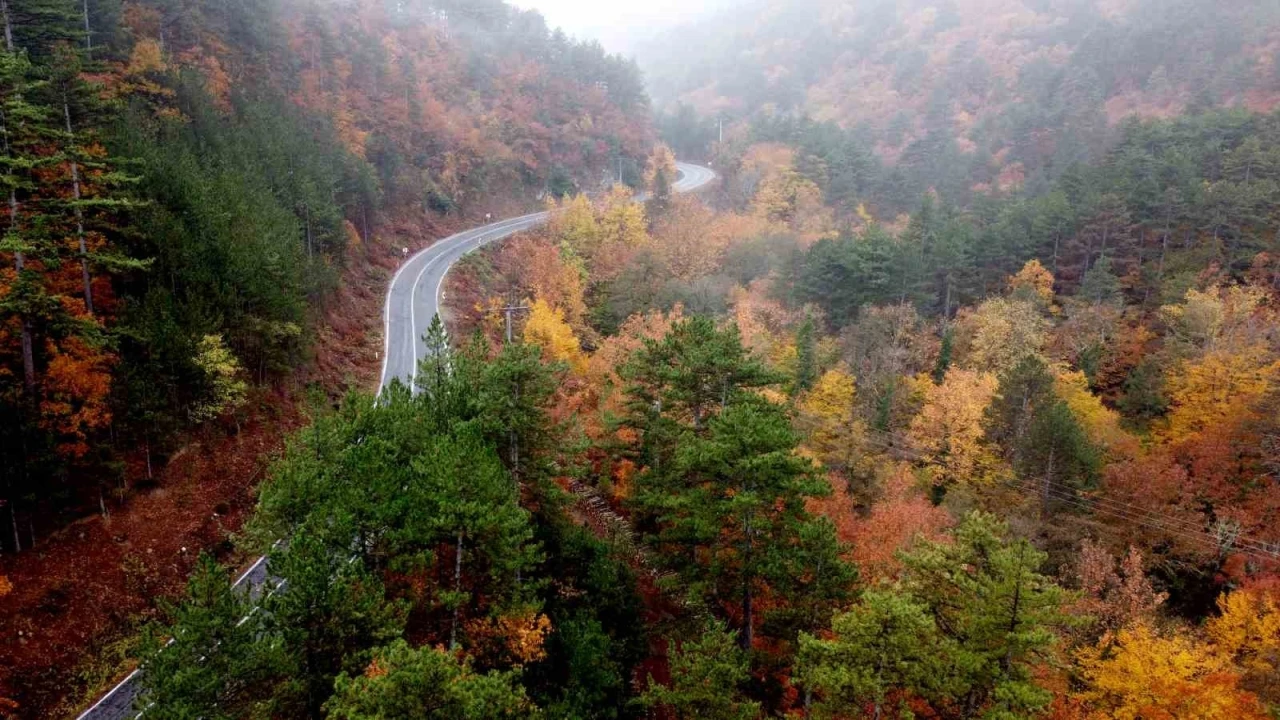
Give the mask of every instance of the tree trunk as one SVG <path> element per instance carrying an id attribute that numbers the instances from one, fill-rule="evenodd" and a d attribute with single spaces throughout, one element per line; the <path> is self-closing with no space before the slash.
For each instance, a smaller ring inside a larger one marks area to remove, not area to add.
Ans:
<path id="1" fill-rule="evenodd" d="M 65 124 L 68 135 L 72 139 L 70 143 L 73 155 L 70 164 L 72 176 L 74 211 L 76 223 L 82 274 L 83 289 L 86 309 L 90 316 L 94 315 L 93 299 L 83 215 L 83 211 L 79 204 L 82 196 L 78 164 L 74 157 L 75 145 L 73 128 L 69 108 L 69 102 L 64 90 L 63 99 Z"/>
<path id="2" fill-rule="evenodd" d="M 13 538 L 15 546 L 15 552 L 21 553 L 22 549 L 22 544 L 20 538 L 18 519 L 16 515 L 16 501 L 10 498 L 9 504 L 11 524 L 13 533 Z"/>
<path id="3" fill-rule="evenodd" d="M 85 34 L 86 49 L 90 54 L 93 49 L 89 7 L 88 0 L 83 0 L 82 6 L 83 8 L 83 15 Z"/>
<path id="4" fill-rule="evenodd" d="M 1055 278 L 1056 279 L 1059 273 L 1059 253 L 1061 238 L 1061 230 L 1055 231 L 1054 238 L 1054 243 L 1052 259 L 1052 271 Z"/>
<path id="5" fill-rule="evenodd" d="M 33 340 L 30 321 L 24 313 L 21 320 L 21 347 L 24 377 L 24 385 L 28 405 L 34 405 L 36 401 L 36 374 L 35 370 Z M 10 232 L 14 232 L 16 228 L 18 205 L 15 191 L 11 190 L 9 198 Z M 22 250 L 16 250 L 14 254 L 15 258 L 15 270 L 19 276 L 23 273 L 25 266 L 25 259 Z M 6 0 L 0 0 L 1 4 Z"/>
<path id="6" fill-rule="evenodd" d="M 753 644 L 753 596 L 751 584 L 752 580 L 751 571 L 751 526 L 749 515 L 744 521 L 744 537 L 743 560 L 744 570 L 742 608 L 743 618 L 743 630 L 742 639 L 743 649 L 749 653 Z"/>
<path id="7" fill-rule="evenodd" d="M 14 46 L 11 17 L 8 0 L 0 0 L 0 13 L 3 17 L 5 43 L 6 51 L 10 53 L 14 53 Z"/>
<path id="8" fill-rule="evenodd" d="M 455 594 L 460 593 L 462 557 L 463 532 L 459 531 L 456 536 L 455 553 L 454 582 L 454 590 Z M 454 601 L 455 603 L 452 614 L 452 621 L 450 635 L 450 650 L 453 651 L 457 649 L 457 631 L 459 619 L 459 613 L 460 605 L 458 600 L 455 596 Z"/>
<path id="9" fill-rule="evenodd" d="M 1051 449 L 1048 458 L 1047 468 L 1042 483 L 1042 512 L 1044 516 L 1048 515 L 1052 477 L 1055 457 L 1053 448 Z"/>

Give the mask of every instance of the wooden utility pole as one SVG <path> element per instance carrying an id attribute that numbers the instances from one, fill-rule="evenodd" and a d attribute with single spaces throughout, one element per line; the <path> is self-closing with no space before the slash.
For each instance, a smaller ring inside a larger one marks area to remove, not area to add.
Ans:
<path id="1" fill-rule="evenodd" d="M 507 305 L 503 309 L 505 316 L 505 328 L 506 342 L 509 346 L 514 340 L 514 317 L 517 312 L 529 312 L 530 306 L 520 304 L 519 291 L 513 287 L 509 293 Z M 518 481 L 519 459 L 519 446 L 518 435 L 513 427 L 509 430 L 510 450 L 510 459 L 512 472 Z M 513 388 L 514 399 L 518 402 L 521 390 L 518 380 Z"/>
<path id="2" fill-rule="evenodd" d="M 509 292 L 507 306 L 503 308 L 505 315 L 505 335 L 507 344 L 512 344 L 513 338 L 514 314 L 518 312 L 529 312 L 530 306 L 519 304 L 519 294 L 517 290 L 513 289 Z"/>

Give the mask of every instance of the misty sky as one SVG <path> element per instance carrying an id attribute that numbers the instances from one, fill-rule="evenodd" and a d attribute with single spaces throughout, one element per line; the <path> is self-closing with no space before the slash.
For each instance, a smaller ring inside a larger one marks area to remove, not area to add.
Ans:
<path id="1" fill-rule="evenodd" d="M 666 27 L 692 20 L 713 6 L 726 4 L 724 0 L 643 0 L 639 2 L 629 2 L 622 0 L 512 0 L 513 4 L 523 8 L 539 10 L 547 19 L 549 27 L 561 27 L 567 32 L 580 38 L 597 38 L 611 51 L 624 52 L 630 50 L 632 41 L 651 36 Z"/>

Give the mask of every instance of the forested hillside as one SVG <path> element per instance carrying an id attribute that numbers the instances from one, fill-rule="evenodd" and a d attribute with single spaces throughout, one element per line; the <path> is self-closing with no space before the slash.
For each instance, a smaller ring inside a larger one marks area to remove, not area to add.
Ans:
<path id="1" fill-rule="evenodd" d="M 402 245 L 419 245 L 472 214 L 536 205 L 544 195 L 596 187 L 619 170 L 634 178 L 651 144 L 648 102 L 635 65 L 548 30 L 540 16 L 493 2 L 106 0 L 11 0 L 1 4 L 5 32 L 0 54 L 0 167 L 6 211 L 0 274 L 0 550 L 3 555 L 6 660 L 0 691 L 34 713 L 52 709 L 81 644 L 154 612 L 155 590 L 188 572 L 195 560 L 185 545 L 224 542 L 253 483 L 258 455 L 298 421 L 296 407 L 309 385 L 321 396 L 363 380 L 377 361 L 376 299 Z M 84 516 L 119 514 L 114 525 L 81 526 L 73 534 L 101 538 L 67 564 L 64 538 L 49 537 Z M 170 456 L 183 458 L 172 474 L 194 484 L 176 496 L 154 493 Z M 165 527 L 131 521 L 127 511 L 140 488 Z"/>
<path id="2" fill-rule="evenodd" d="M 1144 238 L 1138 192 L 1126 174 L 1192 153 L 1187 186 L 1237 183 L 1264 199 L 1276 194 L 1265 152 L 1276 119 L 1231 111 L 1131 127 L 1116 154 L 1061 181 L 1061 217 L 1049 224 L 1035 199 L 1008 198 L 969 213 L 928 198 L 899 229 L 862 217 L 860 229 L 840 232 L 820 193 L 786 164 L 765 165 L 754 195 L 738 206 L 742 186 L 729 182 L 712 204 L 663 192 L 663 152 L 650 162 L 653 197 L 640 205 L 628 189 L 556 202 L 548 227 L 469 257 L 447 283 L 456 342 L 432 326 L 413 395 L 396 386 L 378 402 L 357 396 L 301 434 L 269 475 L 247 543 L 269 550 L 273 570 L 286 584 L 255 612 L 226 586 L 226 573 L 206 562 L 145 653 L 153 713 L 355 718 L 824 717 L 1268 719 L 1280 701 L 1275 402 L 1280 392 L 1277 293 L 1266 245 L 1280 224 L 1268 203 L 1248 225 L 1216 233 L 1190 209 Z M 1134 206 L 1127 220 L 1089 221 L 1091 191 Z M 1226 157 L 1247 157 L 1247 177 L 1223 180 Z M 781 148 L 757 148 L 758 160 L 790 160 Z M 1088 268 L 1075 280 L 1068 274 L 1079 255 Z M 1157 196 L 1179 186 L 1164 172 Z M 1043 237 L 1009 228 L 1055 227 Z"/>
<path id="3" fill-rule="evenodd" d="M 933 188 L 957 202 L 976 190 L 1028 188 L 1038 193 L 1074 163 L 1096 159 L 1114 136 L 1114 127 L 1127 117 L 1163 118 L 1223 104 L 1267 112 L 1280 100 L 1276 5 L 1252 0 L 1224 3 L 1208 0 L 971 0 L 846 2 L 842 0 L 754 0 L 649 45 L 640 55 L 654 93 L 667 115 L 663 121 L 669 139 L 686 156 L 717 137 L 716 120 L 724 119 L 728 136 L 791 141 L 800 135 L 809 144 L 840 145 L 840 161 L 826 163 L 832 176 L 864 172 L 867 165 L 883 161 L 894 169 L 878 189 L 860 188 L 860 199 L 877 204 L 882 212 L 900 212 L 902 199 Z M 813 121 L 802 128 L 779 120 L 799 116 Z"/>
<path id="4" fill-rule="evenodd" d="M 59 0 L 0 0 L 13 39 L 0 76 L 0 126 L 11 229 L 4 239 L 5 464 L 4 542 L 65 559 L 75 575 L 45 584 L 30 551 L 0 566 L 5 662 L 0 717 L 65 713 L 136 665 L 147 718 L 824 718 L 1266 720 L 1280 713 L 1280 128 L 1275 4 L 1072 0 L 754 1 L 658 46 L 652 88 L 667 101 L 658 129 L 684 160 L 707 157 L 721 178 L 703 197 L 673 195 L 673 153 L 652 141 L 637 69 L 496 2 L 160 3 L 60 7 Z M 395 380 L 379 397 L 330 371 L 335 346 L 369 364 L 367 332 L 403 243 L 448 225 L 537 204 L 549 211 L 545 225 L 467 256 L 442 284 L 447 307 L 427 332 L 411 390 Z M 256 420 L 289 440 L 261 457 L 233 497 L 211 505 L 220 460 L 207 438 L 249 435 Z M 115 564 L 98 573 L 34 531 L 85 503 L 122 517 L 66 529 Z M 197 483 L 123 493 L 167 454 L 209 464 Z M 233 591 L 229 566 L 260 553 L 268 559 L 261 593 Z M 154 535 L 122 518 L 144 502 L 160 502 Z M 312 384 L 305 420 L 274 406 Z M 96 643 L 83 665 L 65 637 Z"/>

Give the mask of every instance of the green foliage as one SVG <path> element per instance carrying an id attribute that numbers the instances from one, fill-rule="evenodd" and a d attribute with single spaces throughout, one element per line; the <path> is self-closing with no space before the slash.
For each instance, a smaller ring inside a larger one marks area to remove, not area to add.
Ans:
<path id="1" fill-rule="evenodd" d="M 636 424 L 668 424 L 664 421 L 690 423 L 695 431 L 704 431 L 708 418 L 744 392 L 752 389 L 781 383 L 782 379 L 749 354 L 742 344 L 738 329 L 732 326 L 724 330 L 717 329 L 713 320 L 707 317 L 695 317 L 679 322 L 661 341 L 648 341 L 621 371 L 626 381 Z"/>
<path id="2" fill-rule="evenodd" d="M 529 718 L 539 716 L 521 688 L 514 673 L 491 672 L 480 675 L 442 650 L 430 648 L 413 649 L 403 641 L 399 641 L 377 651 L 363 675 L 342 674 L 337 678 L 334 695 L 325 705 L 326 716 L 338 720 L 410 720 L 416 718 L 440 720 L 486 720 L 504 718 Z"/>
<path id="3" fill-rule="evenodd" d="M 257 677 L 256 701 L 278 716 L 319 716 L 323 707 L 344 717 L 422 716 L 419 711 L 444 682 L 457 692 L 446 717 L 526 716 L 532 707 L 511 673 L 478 675 L 445 654 L 401 645 L 374 651 L 405 636 L 412 617 L 416 637 L 474 650 L 469 621 L 486 621 L 512 611 L 537 610 L 545 583 L 533 575 L 544 559 L 536 544 L 533 517 L 520 506 L 516 483 L 488 436 L 499 391 L 518 376 L 531 391 L 499 409 L 524 423 L 529 436 L 547 425 L 539 385 L 549 381 L 535 354 L 518 353 L 487 360 L 441 347 L 437 375 L 426 360 L 420 378 L 428 392 L 412 395 L 398 383 L 377 399 L 354 396 L 295 437 L 260 491 L 259 508 L 246 534 L 262 542 L 289 537 L 270 551 L 271 583 L 258 611 L 251 614 L 244 598 L 214 593 L 216 567 L 209 563 L 188 601 L 179 606 L 170 634 L 192 638 L 198 649 L 174 655 L 156 649 L 157 689 L 194 677 L 207 689 L 189 699 L 200 708 L 212 708 L 238 686 L 226 673 L 269 651 L 271 663 Z M 553 604 L 563 634 L 545 677 L 571 679 L 565 701 L 584 711 L 625 704 L 624 675 L 643 651 L 633 576 L 585 538 L 554 534 L 561 577 L 600 598 L 599 604 Z M 244 636 L 228 628 L 249 615 Z M 387 672 L 357 678 L 371 663 Z M 230 632 L 236 642 L 218 644 Z M 205 663 L 197 650 L 218 661 Z"/>
<path id="4" fill-rule="evenodd" d="M 830 487 L 816 475 L 811 462 L 795 454 L 797 439 L 783 408 L 758 396 L 752 389 L 779 381 L 744 350 L 735 327 L 718 331 L 709 320 L 694 318 L 677 324 L 662 340 L 647 342 L 627 366 L 634 425 L 643 433 L 645 470 L 640 474 L 632 502 L 663 562 L 678 573 L 685 593 L 717 607 L 740 604 L 743 646 L 751 648 L 756 620 L 754 600 L 766 588 L 805 607 L 794 620 L 824 623 L 823 610 L 839 602 L 853 580 L 854 572 L 839 559 L 840 549 L 831 527 L 812 518 L 804 500 L 827 493 Z"/>
<path id="5" fill-rule="evenodd" d="M 287 658 L 287 678 L 276 690 L 276 704 L 287 713 L 315 716 L 332 691 L 334 679 L 340 672 L 357 670 L 367 663 L 370 649 L 399 635 L 403 628 L 405 609 L 400 603 L 388 603 L 381 582 L 357 559 L 348 559 L 313 535 L 304 532 L 291 538 L 287 548 L 274 554 L 269 563 L 269 571 L 278 578 L 277 590 L 263 603 L 266 631 L 278 639 Z"/>
<path id="6" fill-rule="evenodd" d="M 637 580 L 621 554 L 563 516 L 553 512 L 539 519 L 538 539 L 546 557 L 536 570 L 539 576 L 556 579 L 543 595 L 544 609 L 552 622 L 553 632 L 546 644 L 547 658 L 526 668 L 524 680 L 532 695 L 551 717 L 625 718 L 634 716 L 628 703 L 633 668 L 648 654 L 647 630 L 643 618 L 643 605 L 637 591 Z"/>
<path id="7" fill-rule="evenodd" d="M 649 686 L 639 701 L 649 709 L 666 708 L 676 720 L 748 720 L 759 717 L 760 709 L 757 704 L 743 698 L 740 689 L 748 677 L 747 655 L 737 645 L 735 634 L 714 621 L 698 638 L 681 642 L 670 641 L 670 686 L 661 685 L 650 676 Z"/>
<path id="8" fill-rule="evenodd" d="M 835 617 L 830 638 L 801 635 L 799 675 L 806 688 L 816 696 L 815 709 L 819 717 L 844 717 L 871 707 L 871 717 L 905 713 L 913 697 L 964 717 L 1025 718 L 1047 708 L 1052 695 L 1032 682 L 1032 667 L 1047 660 L 1057 641 L 1055 630 L 1067 624 L 1063 610 L 1066 594 L 1038 570 L 1047 557 L 1022 540 L 1009 540 L 1007 527 L 990 516 L 975 512 L 963 519 L 952 543 L 925 543 L 902 557 L 907 572 L 899 584 L 867 591 L 850 610 Z"/>
<path id="9" fill-rule="evenodd" d="M 834 328 L 850 325 L 864 306 L 909 301 L 926 313 L 948 316 L 955 308 L 994 293 L 1028 260 L 1037 259 L 1056 276 L 1058 290 L 1090 305 L 1112 305 L 1133 297 L 1149 302 L 1177 300 L 1191 277 L 1214 262 L 1228 274 L 1242 280 L 1260 250 L 1273 257 L 1279 249 L 1273 229 L 1280 212 L 1280 168 L 1269 149 L 1280 136 L 1280 116 L 1251 114 L 1240 109 L 1194 113 L 1174 120 L 1125 123 L 1116 148 L 1092 164 L 1074 163 L 1050 181 L 1028 182 L 1021 191 L 1002 196 L 942 192 L 940 204 L 929 197 L 916 207 L 908 227 L 895 237 L 876 225 L 813 244 L 799 260 L 790 289 L 796 300 L 821 307 Z M 801 150 L 795 166 L 821 185 L 833 163 L 808 162 L 803 150 L 829 131 L 794 121 L 776 121 L 791 129 L 763 132 L 761 139 L 787 140 Z M 926 171 L 929 187 L 940 188 L 946 182 Z M 856 204 L 845 204 L 846 215 L 856 216 Z"/>
<path id="10" fill-rule="evenodd" d="M 927 606 L 906 593 L 884 589 L 867 591 L 853 608 L 834 617 L 829 640 L 806 634 L 801 636 L 798 664 L 800 678 L 805 688 L 821 692 L 813 710 L 817 717 L 840 717 L 850 710 L 871 705 L 873 717 L 901 715 L 907 709 L 903 690 L 928 688 L 944 670 L 938 644 L 938 630 Z"/>
<path id="11" fill-rule="evenodd" d="M 906 568 L 905 590 L 929 608 L 940 632 L 937 656 L 943 659 L 943 671 L 930 684 L 932 694 L 959 702 L 972 717 L 1013 718 L 1045 708 L 1052 696 L 1032 681 L 1031 666 L 1042 660 L 1058 641 L 1054 629 L 1068 624 L 1063 612 L 1066 593 L 1039 571 L 1047 556 L 1022 539 L 1009 539 L 1007 526 L 988 515 L 972 512 L 957 529 L 953 543 L 925 543 L 902 558 Z"/>
<path id="12" fill-rule="evenodd" d="M 819 370 L 817 366 L 815 333 L 816 329 L 813 319 L 807 316 L 796 334 L 796 346 L 797 352 L 795 374 L 792 385 L 792 395 L 811 390 L 818 377 Z"/>
<path id="13" fill-rule="evenodd" d="M 262 707 L 269 693 L 270 683 L 278 679 L 287 662 L 283 644 L 276 638 L 263 639 L 263 615 L 252 612 L 251 599 L 231 587 L 228 576 L 210 556 L 203 556 L 188 584 L 186 597 L 182 602 L 165 608 L 169 623 L 166 627 L 150 627 L 143 649 L 143 664 L 147 671 L 141 675 L 145 695 L 139 701 L 139 708 L 151 716 L 173 720 L 196 717 L 224 720 L 241 717 L 253 707 Z"/>
<path id="14" fill-rule="evenodd" d="M 1101 466 L 1101 456 L 1068 406 L 1055 395 L 1053 376 L 1043 361 L 1033 356 L 1028 356 L 1000 377 L 999 393 L 986 412 L 988 436 L 1006 448 L 1015 470 L 1021 478 L 1046 488 L 1043 498 L 1045 506 L 1052 504 L 1049 490 L 1085 489 L 1094 485 Z"/>

